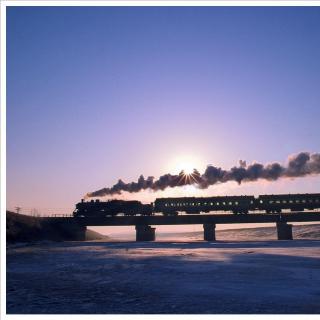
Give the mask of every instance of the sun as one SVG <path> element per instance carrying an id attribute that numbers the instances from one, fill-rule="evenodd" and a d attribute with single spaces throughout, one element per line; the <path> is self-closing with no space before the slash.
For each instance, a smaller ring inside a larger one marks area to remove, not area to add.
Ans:
<path id="1" fill-rule="evenodd" d="M 187 163 L 181 163 L 180 168 L 182 169 L 179 171 L 183 171 L 185 175 L 191 175 L 193 172 L 195 168 L 195 166 L 191 163 L 189 163 L 185 162 Z"/>
<path id="2" fill-rule="evenodd" d="M 171 166 L 169 167 L 173 168 L 169 171 L 174 171 L 174 173 L 179 173 L 183 171 L 185 175 L 192 175 L 194 171 L 194 169 L 198 169 L 197 170 L 201 169 L 201 161 L 194 157 L 188 156 L 181 156 L 176 158 L 171 162 Z"/>

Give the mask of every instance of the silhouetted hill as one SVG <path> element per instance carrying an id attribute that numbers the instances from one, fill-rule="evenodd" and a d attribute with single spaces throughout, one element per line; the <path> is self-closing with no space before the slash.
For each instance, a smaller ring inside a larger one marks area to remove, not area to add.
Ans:
<path id="1" fill-rule="evenodd" d="M 15 213 L 8 211 L 6 213 L 6 237 L 8 242 L 23 242 L 45 240 L 61 241 L 65 240 L 69 238 L 69 234 L 68 229 L 63 227 L 63 225 L 51 222 L 52 220 L 45 218 L 34 217 Z M 109 237 L 87 229 L 86 234 L 86 240 L 109 240 Z"/>

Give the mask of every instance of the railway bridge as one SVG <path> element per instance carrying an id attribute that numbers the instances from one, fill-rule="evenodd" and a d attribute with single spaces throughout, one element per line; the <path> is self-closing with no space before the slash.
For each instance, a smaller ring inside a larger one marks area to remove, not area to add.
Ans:
<path id="1" fill-rule="evenodd" d="M 238 214 L 240 215 L 230 214 L 203 214 L 167 216 L 160 215 L 146 216 L 110 216 L 102 217 L 96 216 L 88 217 L 66 218 L 51 218 L 54 219 L 71 219 L 73 226 L 75 221 L 84 234 L 87 226 L 135 226 L 136 232 L 136 241 L 154 241 L 156 228 L 150 226 L 163 225 L 179 225 L 202 224 L 204 232 L 204 240 L 209 241 L 216 241 L 215 230 L 217 224 L 236 224 L 241 223 L 245 224 L 252 223 L 276 223 L 278 240 L 288 240 L 293 239 L 292 230 L 292 225 L 288 222 L 305 222 L 320 221 L 320 211 L 309 211 L 307 212 L 291 212 L 272 214 L 260 213 Z"/>

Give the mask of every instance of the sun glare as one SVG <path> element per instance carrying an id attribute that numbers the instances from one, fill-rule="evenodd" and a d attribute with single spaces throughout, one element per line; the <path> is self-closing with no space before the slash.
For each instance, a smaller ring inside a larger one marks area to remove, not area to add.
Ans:
<path id="1" fill-rule="evenodd" d="M 189 175 L 191 175 L 192 174 L 194 169 L 195 169 L 195 166 L 190 163 L 182 163 L 180 167 L 181 167 L 181 170 L 179 170 L 184 172 L 184 174 Z"/>
<path id="2" fill-rule="evenodd" d="M 182 170 L 185 174 L 186 175 L 191 175 L 194 171 L 194 169 L 200 170 L 202 168 L 199 168 L 201 163 L 201 162 L 196 159 L 189 157 L 179 157 L 174 161 L 173 165 L 175 173 L 180 173 Z"/>

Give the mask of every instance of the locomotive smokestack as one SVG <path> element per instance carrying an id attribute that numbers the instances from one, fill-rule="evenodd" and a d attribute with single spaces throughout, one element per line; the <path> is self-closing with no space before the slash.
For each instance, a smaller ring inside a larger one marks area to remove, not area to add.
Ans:
<path id="1" fill-rule="evenodd" d="M 87 194 L 86 197 L 99 197 L 109 195 L 119 194 L 124 191 L 132 193 L 148 189 L 155 191 L 187 185 L 195 185 L 202 189 L 205 189 L 212 185 L 219 183 L 224 183 L 230 181 L 235 181 L 240 184 L 243 182 L 254 181 L 261 179 L 272 181 L 281 178 L 293 178 L 320 174 L 320 153 L 299 152 L 299 154 L 293 155 L 288 158 L 286 167 L 276 162 L 269 164 L 264 164 L 255 163 L 247 165 L 246 161 L 240 160 L 239 165 L 226 170 L 210 165 L 208 165 L 204 173 L 200 174 L 198 170 L 194 169 L 193 174 L 187 175 L 182 171 L 177 175 L 173 175 L 169 173 L 161 176 L 156 180 L 150 175 L 146 180 L 142 174 L 136 182 L 125 183 L 120 179 L 116 184 L 109 188 L 104 188 Z"/>

